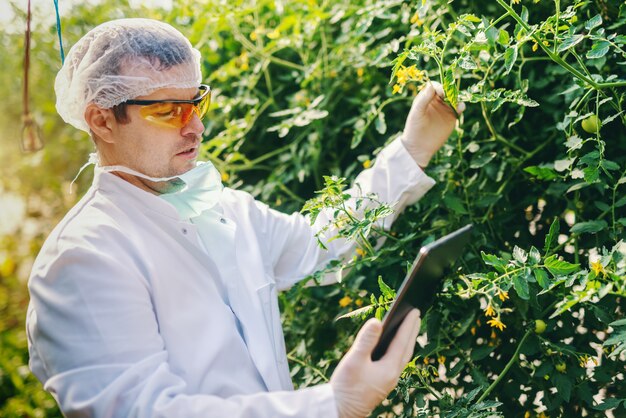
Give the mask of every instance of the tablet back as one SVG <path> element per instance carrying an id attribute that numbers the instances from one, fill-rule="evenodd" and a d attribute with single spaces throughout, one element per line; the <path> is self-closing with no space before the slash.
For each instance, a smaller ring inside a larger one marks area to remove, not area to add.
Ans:
<path id="1" fill-rule="evenodd" d="M 435 295 L 440 288 L 441 282 L 447 270 L 462 253 L 465 246 L 469 241 L 472 224 L 466 226 L 431 243 L 421 248 L 419 253 L 398 292 L 396 299 L 383 319 L 383 332 L 377 346 L 373 351 L 372 360 L 377 360 L 384 355 L 398 328 L 409 311 L 413 308 L 418 308 L 423 315 L 433 303 Z"/>

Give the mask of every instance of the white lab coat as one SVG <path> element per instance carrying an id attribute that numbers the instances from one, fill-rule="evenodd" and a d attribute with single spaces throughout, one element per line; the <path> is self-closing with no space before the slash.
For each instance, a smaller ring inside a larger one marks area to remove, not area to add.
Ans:
<path id="1" fill-rule="evenodd" d="M 172 204 L 142 190 L 109 173 L 98 172 L 89 191 L 53 231 L 35 261 L 28 287 L 31 294 L 27 323 L 31 370 L 52 394 L 68 417 L 336 417 L 334 394 L 329 384 L 294 391 L 289 374 L 276 291 L 287 288 L 350 249 L 350 245 L 337 241 L 325 252 L 314 239 L 315 230 L 301 214 L 286 215 L 271 209 L 240 190 L 224 189 L 218 207 L 200 224 L 181 219 Z M 364 193 L 376 192 L 382 201 L 395 202 L 397 212 L 420 197 L 435 183 L 420 170 L 398 139 L 383 150 L 372 168 L 363 171 L 357 179 Z M 198 227 L 216 229 L 216 243 L 202 246 L 198 237 Z M 234 247 L 228 246 L 228 236 L 233 237 Z"/>

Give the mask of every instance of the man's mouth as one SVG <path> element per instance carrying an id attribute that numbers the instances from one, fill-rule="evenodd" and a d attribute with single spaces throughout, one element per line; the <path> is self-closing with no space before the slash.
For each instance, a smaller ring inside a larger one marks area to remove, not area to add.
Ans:
<path id="1" fill-rule="evenodd" d="M 188 148 L 178 153 L 177 154 L 177 155 L 184 156 L 190 155 L 196 152 L 197 148 L 198 147 L 195 146 Z"/>

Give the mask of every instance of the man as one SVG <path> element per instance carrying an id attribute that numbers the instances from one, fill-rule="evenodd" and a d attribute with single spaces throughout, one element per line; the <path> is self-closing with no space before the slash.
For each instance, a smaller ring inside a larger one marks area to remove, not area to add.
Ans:
<path id="1" fill-rule="evenodd" d="M 172 26 L 146 19 L 124 19 L 106 23 L 90 31 L 73 47 L 56 79 L 57 109 L 65 121 L 91 134 L 97 148 L 97 163 L 92 187 L 49 236 L 36 260 L 29 283 L 31 299 L 27 321 L 31 370 L 53 394 L 66 416 L 123 417 L 365 417 L 391 391 L 413 351 L 419 327 L 418 313 L 414 310 L 404 322 L 384 358 L 372 363 L 370 356 L 382 330 L 378 320 L 367 321 L 327 384 L 294 391 L 289 377 L 276 293 L 305 278 L 331 259 L 351 253 L 353 244 L 336 240 L 328 244 L 328 251 L 321 250 L 313 235 L 329 218 L 321 215 L 313 227 L 301 214 L 285 215 L 272 210 L 245 193 L 221 187 L 219 175 L 210 163 L 195 164 L 211 88 L 201 84 L 200 55 Z M 397 212 L 420 197 L 434 184 L 421 170 L 451 133 L 456 117 L 430 85 L 414 101 L 403 136 L 381 152 L 375 165 L 356 178 L 363 192 L 376 192 L 383 201 L 396 202 Z"/>

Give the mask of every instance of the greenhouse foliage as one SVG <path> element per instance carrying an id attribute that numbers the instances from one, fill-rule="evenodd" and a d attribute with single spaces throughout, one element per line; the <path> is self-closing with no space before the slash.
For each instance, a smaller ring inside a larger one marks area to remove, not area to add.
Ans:
<path id="1" fill-rule="evenodd" d="M 365 318 L 383 315 L 421 245 L 471 222 L 476 226 L 472 244 L 455 271 L 449 275 L 435 305 L 424 315 L 421 342 L 398 387 L 372 416 L 512 417 L 557 416 L 626 416 L 626 181 L 626 4 L 616 0 L 374 1 L 184 1 L 165 9 L 94 2 L 76 5 L 62 17 L 63 37 L 66 48 L 99 23 L 119 17 L 149 17 L 172 23 L 202 52 L 204 76 L 215 92 L 202 152 L 220 168 L 224 184 L 247 191 L 281 211 L 309 213 L 331 208 L 337 212 L 341 234 L 359 243 L 356 257 L 327 266 L 342 282 L 328 287 L 294 287 L 280 296 L 282 314 L 293 381 L 299 388 L 326 381 Z M 15 30 L 2 30 L 2 81 L 0 206 L 0 416 L 60 416 L 54 402 L 28 370 L 24 321 L 28 299 L 26 281 L 32 261 L 52 227 L 88 188 L 92 170 L 85 170 L 70 193 L 71 181 L 93 147 L 86 135 L 63 123 L 54 110 L 53 79 L 61 64 L 55 26 L 34 16 L 31 61 L 30 103 L 46 146 L 41 152 L 20 154 L 22 66 L 24 12 L 16 8 Z M 373 221 L 389 212 L 384 202 L 358 220 L 342 209 L 343 189 L 360 170 L 371 165 L 380 149 L 400 134 L 412 98 L 428 79 L 443 83 L 448 103 L 467 102 L 453 135 L 426 170 L 438 183 L 418 204 L 406 210 L 390 231 L 379 231 Z"/>

